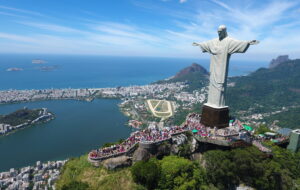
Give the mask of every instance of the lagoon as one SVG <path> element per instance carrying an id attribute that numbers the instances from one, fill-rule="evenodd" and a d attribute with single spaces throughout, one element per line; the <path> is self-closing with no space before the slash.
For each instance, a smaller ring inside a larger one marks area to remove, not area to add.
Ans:
<path id="1" fill-rule="evenodd" d="M 25 106 L 29 108 L 38 108 L 45 107 L 55 114 L 56 118 L 48 123 L 42 124 L 19 130 L 12 134 L 0 137 L 0 171 L 5 171 L 11 168 L 16 168 L 34 164 L 37 161 L 59 160 L 82 155 L 102 145 L 107 142 L 113 142 L 123 138 L 127 138 L 132 131 L 129 127 L 125 125 L 128 119 L 119 110 L 118 104 L 121 100 L 109 99 L 97 99 L 92 102 L 79 101 L 75 100 L 57 100 L 43 101 L 5 105 L 0 105 L 0 114 L 6 114 L 12 112 Z"/>

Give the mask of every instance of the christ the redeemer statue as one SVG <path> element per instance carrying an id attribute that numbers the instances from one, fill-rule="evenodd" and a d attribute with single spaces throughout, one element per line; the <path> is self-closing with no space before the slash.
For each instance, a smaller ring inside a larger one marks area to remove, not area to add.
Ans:
<path id="1" fill-rule="evenodd" d="M 238 53 L 244 53 L 248 49 L 249 45 L 254 45 L 260 42 L 256 40 L 248 41 L 243 41 L 237 40 L 227 36 L 226 26 L 222 25 L 218 29 L 219 38 L 200 43 L 193 43 L 194 46 L 200 46 L 203 52 L 207 52 L 211 54 L 210 69 L 210 80 L 208 98 L 208 102 L 204 105 L 214 108 L 218 109 L 222 108 L 226 108 L 225 103 L 226 82 L 228 74 L 228 69 L 229 61 L 231 54 Z"/>

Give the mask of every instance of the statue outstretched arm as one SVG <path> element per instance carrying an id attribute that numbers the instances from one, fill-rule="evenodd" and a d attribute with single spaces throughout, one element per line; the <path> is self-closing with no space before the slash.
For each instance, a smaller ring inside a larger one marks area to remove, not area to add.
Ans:
<path id="1" fill-rule="evenodd" d="M 257 40 L 252 40 L 248 42 L 250 46 L 251 45 L 255 45 L 259 43 L 259 41 Z"/>
<path id="2" fill-rule="evenodd" d="M 195 46 L 200 46 L 200 44 L 195 42 L 193 42 L 192 45 Z"/>
<path id="3" fill-rule="evenodd" d="M 259 41 L 257 40 L 246 41 L 238 40 L 232 38 L 228 38 L 229 48 L 228 47 L 228 52 L 229 54 L 240 53 L 245 53 L 250 45 L 254 45 L 259 43 Z"/>
<path id="4" fill-rule="evenodd" d="M 207 52 L 211 53 L 210 47 L 208 43 L 206 42 L 199 43 L 193 42 L 192 45 L 195 46 L 199 46 L 201 48 L 202 52 Z"/>

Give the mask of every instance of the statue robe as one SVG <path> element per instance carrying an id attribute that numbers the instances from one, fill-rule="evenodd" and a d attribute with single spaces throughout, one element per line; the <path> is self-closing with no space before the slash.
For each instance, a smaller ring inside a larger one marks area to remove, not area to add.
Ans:
<path id="1" fill-rule="evenodd" d="M 249 41 L 242 41 L 236 40 L 230 37 L 226 37 L 220 41 L 218 38 L 205 42 L 199 43 L 200 46 L 203 52 L 207 52 L 211 54 L 210 67 L 210 80 L 208 97 L 208 101 L 206 105 L 217 108 L 225 107 L 225 94 L 227 82 L 228 71 L 228 67 L 229 61 L 231 54 L 236 53 L 245 53 L 249 46 Z"/>

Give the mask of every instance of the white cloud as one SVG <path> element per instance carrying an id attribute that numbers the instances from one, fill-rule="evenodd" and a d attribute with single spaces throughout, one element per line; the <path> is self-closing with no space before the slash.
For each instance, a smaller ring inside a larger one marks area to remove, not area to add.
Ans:
<path id="1" fill-rule="evenodd" d="M 290 52 L 296 52 L 300 53 L 298 35 L 300 31 L 299 22 L 295 21 L 296 15 L 296 11 L 290 11 L 295 7 L 295 2 L 285 1 L 273 1 L 263 6 L 245 5 L 247 4 L 239 5 L 235 3 L 229 4 L 224 3 L 224 1 L 212 0 L 211 2 L 221 8 L 215 8 L 205 9 L 201 6 L 198 10 L 198 13 L 193 17 L 190 18 L 190 22 L 178 22 L 175 24 L 182 29 L 168 30 L 174 43 L 182 44 L 183 40 L 192 40 L 197 41 L 208 40 L 217 37 L 216 29 L 221 24 L 227 25 L 229 34 L 237 39 L 246 40 L 258 39 L 262 42 L 257 46 L 250 48 L 246 55 L 254 54 L 261 55 L 265 54 L 264 59 L 269 59 L 275 52 L 279 55 L 281 51 L 285 53 Z M 194 51 L 189 51 L 188 55 L 196 55 Z M 241 58 L 249 59 L 249 56 L 242 55 Z M 177 48 L 184 51 L 184 47 L 177 46 Z M 259 59 L 263 57 L 255 57 Z"/>
<path id="2" fill-rule="evenodd" d="M 184 3 L 188 1 L 187 0 L 179 0 L 180 3 Z"/>
<path id="3" fill-rule="evenodd" d="M 15 51 L 21 51 L 25 47 L 24 51 L 28 51 L 48 53 L 107 54 L 112 55 L 135 55 L 189 57 L 208 57 L 208 54 L 202 54 L 199 49 L 191 46 L 192 41 L 204 41 L 217 37 L 217 27 L 221 24 L 227 24 L 229 35 L 242 40 L 248 40 L 257 39 L 261 41 L 259 45 L 250 48 L 246 55 L 239 56 L 235 55 L 234 57 L 245 59 L 253 57 L 257 59 L 268 59 L 282 53 L 289 54 L 289 52 L 295 54 L 300 53 L 299 43 L 300 23 L 297 19 L 299 9 L 292 9 L 298 4 L 288 1 L 271 1 L 263 5 L 256 5 L 244 3 L 239 4 L 234 1 L 226 2 L 217 0 L 205 1 L 205 3 L 209 4 L 209 8 L 205 7 L 203 3 L 194 7 L 193 11 L 187 10 L 178 10 L 165 7 L 146 6 L 146 4 L 137 3 L 138 6 L 148 10 L 151 9 L 160 14 L 165 14 L 173 17 L 167 17 L 173 20 L 173 26 L 164 25 L 164 28 L 145 28 L 131 22 L 110 22 L 90 20 L 81 21 L 77 23 L 76 27 L 72 27 L 61 24 L 23 19 L 17 22 L 28 27 L 37 28 L 43 31 L 35 30 L 35 33 L 19 35 L 7 32 L 0 33 L 1 44 L 0 48 L 0 52 Z M 31 14 L 35 14 L 30 11 L 11 8 L 0 6 L 0 9 L 4 9 L 20 13 Z M 4 45 L 11 41 L 9 46 Z M 10 12 L 7 14 L 16 14 Z M 49 35 L 41 35 L 46 33 Z"/>
<path id="4" fill-rule="evenodd" d="M 37 16 L 42 16 L 42 14 L 37 12 L 27 10 L 15 8 L 11 7 L 5 6 L 0 5 L 0 9 L 2 9 L 9 10 L 9 11 L 21 13 L 26 14 Z"/>
<path id="5" fill-rule="evenodd" d="M 6 33 L 0 33 L 0 39 L 10 40 L 20 42 L 29 42 L 33 43 L 38 42 L 35 39 L 27 36 L 19 35 L 12 34 Z"/>
<path id="6" fill-rule="evenodd" d="M 16 17 L 25 18 L 27 17 L 23 16 L 11 13 L 0 11 L 1 16 L 2 15 Z"/>
<path id="7" fill-rule="evenodd" d="M 55 24 L 44 23 L 30 22 L 26 22 L 22 21 L 24 22 L 18 22 L 18 23 L 29 26 L 34 27 L 41 29 L 57 32 L 68 33 L 80 33 L 83 31 L 79 30 L 69 27 L 63 26 Z"/>

